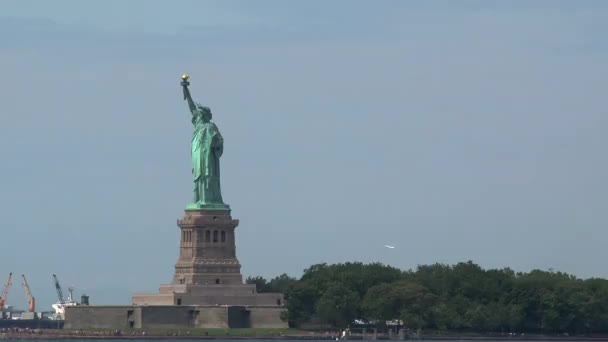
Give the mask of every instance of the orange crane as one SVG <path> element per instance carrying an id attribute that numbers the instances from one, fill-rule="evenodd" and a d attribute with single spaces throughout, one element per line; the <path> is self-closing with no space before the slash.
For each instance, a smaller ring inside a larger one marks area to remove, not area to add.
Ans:
<path id="1" fill-rule="evenodd" d="M 31 312 L 35 312 L 35 298 L 32 296 L 31 291 L 26 279 L 25 275 L 22 274 L 22 278 L 23 282 L 22 284 L 25 290 L 26 295 L 28 299 L 28 311 Z"/>
<path id="2" fill-rule="evenodd" d="M 12 273 L 9 273 L 9 276 L 7 281 L 4 286 L 3 290 L 0 296 L 0 312 L 2 312 L 4 310 L 6 301 L 8 295 L 9 287 L 11 286 L 12 282 Z"/>

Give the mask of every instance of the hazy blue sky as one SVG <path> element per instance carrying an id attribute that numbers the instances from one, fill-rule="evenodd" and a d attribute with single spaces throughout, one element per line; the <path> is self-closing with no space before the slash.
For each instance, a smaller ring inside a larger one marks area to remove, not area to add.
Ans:
<path id="1" fill-rule="evenodd" d="M 56 300 L 51 275 L 56 271 L 65 287 L 74 284 L 97 304 L 128 303 L 132 292 L 153 291 L 171 279 L 178 251 L 178 219 L 191 198 L 190 155 L 191 123 L 179 84 L 182 72 L 190 72 L 193 97 L 210 107 L 226 142 L 222 165 L 223 196 L 241 223 L 237 231 L 237 251 L 245 275 L 273 276 L 285 272 L 298 277 L 307 266 L 317 262 L 379 261 L 403 268 L 437 262 L 453 263 L 470 259 L 488 268 L 509 266 L 519 271 L 554 268 L 586 277 L 608 277 L 608 237 L 608 105 L 608 2 L 604 1 L 196 1 L 15 1 L 3 1 L 0 7 L 0 217 L 1 233 L 0 283 L 9 271 L 27 274 L 41 310 Z M 25 308 L 23 291 L 16 279 L 8 303 Z"/>

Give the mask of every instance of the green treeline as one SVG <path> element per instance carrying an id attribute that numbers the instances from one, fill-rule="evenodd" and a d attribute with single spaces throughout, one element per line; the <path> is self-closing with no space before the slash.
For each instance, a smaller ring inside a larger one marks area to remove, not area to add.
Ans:
<path id="1" fill-rule="evenodd" d="M 259 292 L 284 292 L 290 325 L 295 327 L 308 322 L 331 324 L 336 327 L 345 327 L 357 319 L 379 322 L 401 318 L 406 328 L 479 332 L 554 333 L 584 334 L 608 332 L 608 280 L 595 278 L 582 280 L 571 275 L 559 272 L 534 270 L 528 273 L 517 273 L 509 269 L 495 269 L 485 270 L 470 261 L 451 266 L 440 264 L 419 266 L 416 270 L 405 271 L 377 263 L 317 264 L 306 269 L 300 280 L 284 274 L 270 280 L 259 277 L 249 277 L 246 282 L 256 285 Z"/>

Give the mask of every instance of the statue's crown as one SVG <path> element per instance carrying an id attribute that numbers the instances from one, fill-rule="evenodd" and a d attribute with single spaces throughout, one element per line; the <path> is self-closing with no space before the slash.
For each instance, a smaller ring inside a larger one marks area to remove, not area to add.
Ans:
<path id="1" fill-rule="evenodd" d="M 197 110 L 202 114 L 205 113 L 211 114 L 211 111 L 209 107 L 204 106 L 199 103 L 196 103 Z"/>

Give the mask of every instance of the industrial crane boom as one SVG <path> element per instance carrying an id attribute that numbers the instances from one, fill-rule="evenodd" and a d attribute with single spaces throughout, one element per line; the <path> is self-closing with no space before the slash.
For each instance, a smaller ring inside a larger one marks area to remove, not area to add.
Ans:
<path id="1" fill-rule="evenodd" d="M 0 296 L 0 311 L 3 311 L 5 307 L 6 300 L 8 295 L 9 287 L 11 286 L 12 282 L 12 273 L 9 273 L 9 276 L 7 281 L 4 286 L 3 290 Z"/>
<path id="2" fill-rule="evenodd" d="M 30 288 L 25 276 L 25 275 L 22 274 L 22 278 L 23 282 L 22 284 L 25 290 L 26 295 L 28 299 L 28 311 L 31 312 L 35 312 L 35 298 L 32 296 Z"/>
<path id="3" fill-rule="evenodd" d="M 64 304 L 64 299 L 63 295 L 62 290 L 57 277 L 56 274 L 53 274 L 53 276 L 57 293 L 59 301 L 60 304 Z"/>
<path id="4" fill-rule="evenodd" d="M 6 297 L 8 297 L 8 289 L 11 285 L 12 284 L 11 281 L 13 278 L 13 274 L 12 272 L 8 274 L 8 279 L 4 285 L 4 289 L 2 290 L 2 294 L 0 297 L 0 311 L 3 311 L 4 309 L 4 304 L 6 304 Z"/>

